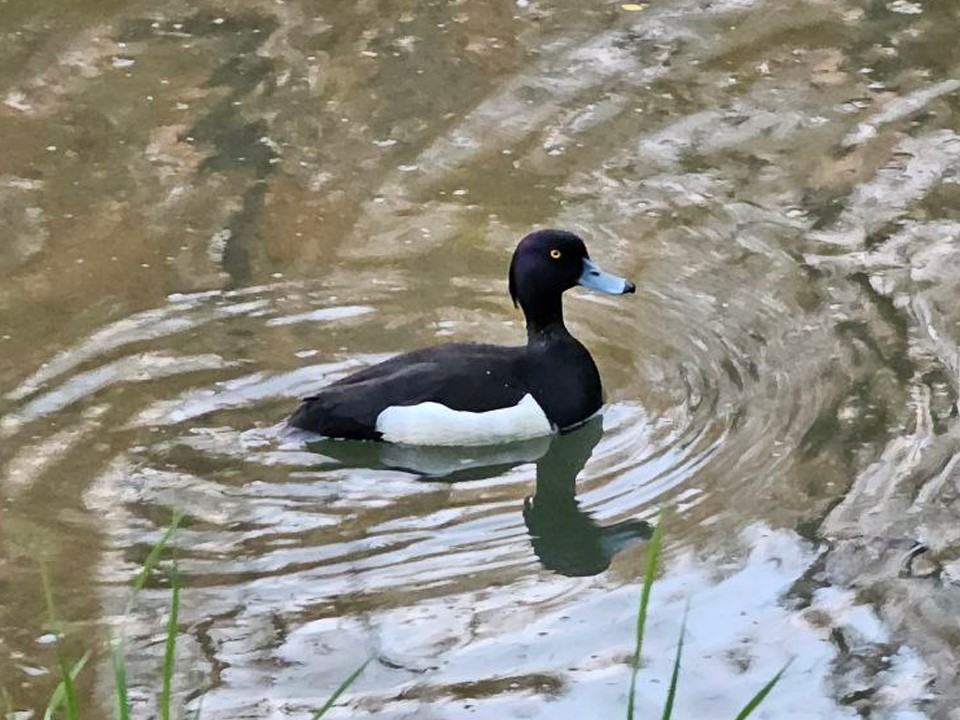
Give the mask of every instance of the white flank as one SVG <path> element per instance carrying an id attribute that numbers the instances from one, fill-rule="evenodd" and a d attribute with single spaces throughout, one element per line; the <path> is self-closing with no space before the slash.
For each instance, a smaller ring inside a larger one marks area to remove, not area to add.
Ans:
<path id="1" fill-rule="evenodd" d="M 435 402 L 427 402 L 411 406 L 391 406 L 382 411 L 376 420 L 376 428 L 385 441 L 415 445 L 440 446 L 465 446 L 488 445 L 527 439 L 550 434 L 552 427 L 541 407 L 531 395 L 527 394 L 515 406 L 484 412 L 457 411 Z"/>

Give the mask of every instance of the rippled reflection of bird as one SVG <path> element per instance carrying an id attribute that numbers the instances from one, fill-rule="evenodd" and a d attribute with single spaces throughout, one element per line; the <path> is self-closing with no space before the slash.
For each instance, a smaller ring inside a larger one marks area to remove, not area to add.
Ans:
<path id="1" fill-rule="evenodd" d="M 630 519 L 604 526 L 598 523 L 585 511 L 580 508 L 576 495 L 576 480 L 602 436 L 602 419 L 597 417 L 569 434 L 556 438 L 548 451 L 537 463 L 535 494 L 525 500 L 523 513 L 534 551 L 545 568 L 566 576 L 587 576 L 599 574 L 607 568 L 616 554 L 649 538 L 654 528 L 644 520 Z"/>
<path id="2" fill-rule="evenodd" d="M 534 552 L 546 569 L 568 576 L 585 576 L 598 574 L 606 569 L 616 554 L 649 538 L 654 528 L 646 521 L 630 519 L 604 526 L 595 521 L 590 514 L 580 508 L 576 495 L 576 480 L 602 436 L 602 417 L 596 416 L 582 426 L 568 433 L 553 437 L 536 438 L 519 443 L 475 448 L 422 447 L 325 439 L 309 444 L 310 449 L 341 467 L 380 467 L 414 473 L 429 481 L 449 483 L 476 480 L 499 476 L 521 464 L 536 462 L 536 485 L 534 495 L 525 499 L 522 511 Z"/>

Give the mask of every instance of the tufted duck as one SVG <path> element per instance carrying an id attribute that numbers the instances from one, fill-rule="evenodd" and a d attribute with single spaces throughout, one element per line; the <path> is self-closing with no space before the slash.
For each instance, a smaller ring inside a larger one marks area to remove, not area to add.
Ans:
<path id="1" fill-rule="evenodd" d="M 577 284 L 608 294 L 635 293 L 635 284 L 604 272 L 590 260 L 583 241 L 573 233 L 557 230 L 540 230 L 523 237 L 514 253 L 509 270 L 509 292 L 526 317 L 527 346 L 513 347 L 468 343 L 452 343 L 405 353 L 336 381 L 304 400 L 288 421 L 291 426 L 334 438 L 373 439 L 417 445 L 483 445 L 519 440 L 571 429 L 589 419 L 602 405 L 601 379 L 588 350 L 567 331 L 562 316 L 562 293 Z"/>

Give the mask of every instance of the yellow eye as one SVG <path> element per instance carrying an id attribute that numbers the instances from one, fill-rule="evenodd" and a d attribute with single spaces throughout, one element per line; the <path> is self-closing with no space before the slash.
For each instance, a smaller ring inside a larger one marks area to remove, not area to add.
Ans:
<path id="1" fill-rule="evenodd" d="M 559 259 L 561 256 L 561 251 L 557 249 L 552 249 L 549 254 L 551 258 L 555 259 Z"/>

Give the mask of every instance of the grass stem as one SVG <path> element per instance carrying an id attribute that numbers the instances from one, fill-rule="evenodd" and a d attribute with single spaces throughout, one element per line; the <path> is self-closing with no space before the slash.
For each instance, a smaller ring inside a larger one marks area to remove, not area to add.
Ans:
<path id="1" fill-rule="evenodd" d="M 752 697 L 736 717 L 735 720 L 744 720 L 753 713 L 753 712 L 774 688 L 778 683 L 793 660 L 790 660 Z"/>
<path id="2" fill-rule="evenodd" d="M 636 680 L 640 664 L 645 627 L 651 591 L 657 573 L 662 546 L 665 512 L 661 512 L 647 548 L 647 565 L 636 624 L 636 633 L 635 646 L 632 661 L 632 670 L 630 687 L 628 697 L 627 720 L 633 720 L 635 711 Z"/>
<path id="3" fill-rule="evenodd" d="M 13 720 L 14 716 L 13 702 L 9 693 L 6 688 L 7 687 L 0 682 L 0 697 L 3 701 L 3 710 L 4 712 L 3 717 L 7 720 Z"/>
<path id="4" fill-rule="evenodd" d="M 689 606 L 688 601 L 684 610 L 671 676 L 667 697 L 662 716 L 662 720 L 670 720 L 672 716 L 674 704 L 676 696 L 684 642 Z"/>
<path id="5" fill-rule="evenodd" d="M 131 599 L 142 589 L 150 575 L 158 564 L 162 553 L 169 541 L 176 532 L 184 516 L 183 510 L 176 510 L 173 515 L 169 526 L 164 534 L 158 542 L 153 547 L 145 560 L 141 569 L 134 581 L 132 588 Z"/>
<path id="6" fill-rule="evenodd" d="M 41 566 L 41 575 L 44 594 L 49 620 L 55 635 L 55 650 L 58 664 L 61 674 L 61 681 L 51 696 L 43 720 L 50 720 L 58 707 L 64 703 L 66 707 L 66 715 L 68 720 L 79 720 L 79 713 L 78 702 L 74 680 L 88 660 L 91 653 L 87 653 L 71 667 L 68 663 L 62 646 L 63 638 L 63 631 L 57 616 L 51 583 L 46 567 Z"/>
<path id="7" fill-rule="evenodd" d="M 176 647 L 178 628 L 180 581 L 179 571 L 175 562 L 172 574 L 172 595 L 166 635 L 164 660 L 162 674 L 162 689 L 160 699 L 160 712 L 161 720 L 170 720 L 170 709 L 172 690 L 172 683 L 175 664 Z"/>
<path id="8" fill-rule="evenodd" d="M 336 702 L 339 698 L 359 677 L 374 657 L 371 657 L 366 660 L 347 677 L 333 693 L 323 706 L 316 711 L 311 717 L 311 720 L 318 720 L 323 717 Z"/>
<path id="9" fill-rule="evenodd" d="M 658 570 L 662 547 L 665 512 L 661 512 L 648 546 L 646 569 L 637 616 L 635 644 L 632 660 L 631 678 L 628 696 L 627 713 L 627 720 L 634 720 L 636 700 L 636 683 L 639 670 L 650 597 L 653 584 Z M 661 720 L 671 720 L 675 704 L 684 645 L 689 607 L 689 600 L 685 606 L 666 699 L 662 714 Z M 789 661 L 752 697 L 734 720 L 744 720 L 751 715 L 778 683 L 789 666 Z"/>
<path id="10" fill-rule="evenodd" d="M 129 696 L 127 684 L 125 654 L 125 644 L 122 637 L 114 640 L 111 645 L 111 657 L 115 683 L 117 702 L 117 714 L 118 720 L 130 720 L 130 711 Z"/>

